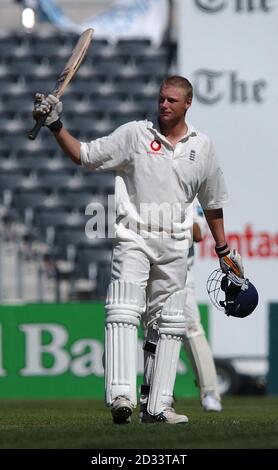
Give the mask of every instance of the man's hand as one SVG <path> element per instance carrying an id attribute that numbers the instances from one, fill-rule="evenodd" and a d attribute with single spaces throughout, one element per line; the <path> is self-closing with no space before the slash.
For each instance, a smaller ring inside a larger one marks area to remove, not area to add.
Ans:
<path id="1" fill-rule="evenodd" d="M 59 120 L 60 114 L 62 113 L 63 105 L 61 101 L 53 95 L 49 94 L 46 98 L 45 95 L 40 93 L 36 93 L 34 103 L 33 113 L 33 117 L 36 121 L 40 118 L 42 114 L 47 116 L 46 120 L 44 125 L 48 127 L 55 122 Z"/>
<path id="2" fill-rule="evenodd" d="M 242 262 L 241 256 L 234 248 L 231 252 L 224 256 L 219 258 L 220 266 L 221 268 L 223 273 L 228 274 L 232 272 L 233 273 L 238 277 L 240 278 L 244 278 L 244 270 Z"/>

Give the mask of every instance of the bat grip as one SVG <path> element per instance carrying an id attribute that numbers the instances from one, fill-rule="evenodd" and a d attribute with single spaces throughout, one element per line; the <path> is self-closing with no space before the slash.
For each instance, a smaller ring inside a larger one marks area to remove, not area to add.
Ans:
<path id="1" fill-rule="evenodd" d="M 35 125 L 34 126 L 28 134 L 28 138 L 31 140 L 35 140 L 41 128 L 44 124 L 46 120 L 47 116 L 47 114 L 42 114 L 38 120 L 37 120 Z"/>

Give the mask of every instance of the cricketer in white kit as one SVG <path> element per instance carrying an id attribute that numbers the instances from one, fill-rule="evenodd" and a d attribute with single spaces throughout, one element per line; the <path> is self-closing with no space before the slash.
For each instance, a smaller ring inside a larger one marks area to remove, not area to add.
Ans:
<path id="1" fill-rule="evenodd" d="M 109 137 L 81 145 L 82 166 L 95 171 L 113 169 L 117 170 L 115 193 L 116 207 L 116 243 L 113 254 L 111 283 L 108 292 L 106 308 L 106 403 L 111 406 L 119 396 L 127 398 L 132 406 L 136 406 L 136 355 L 137 329 L 146 304 L 147 322 L 150 333 L 159 336 L 155 369 L 158 375 L 153 377 L 148 402 L 148 410 L 141 420 L 152 421 L 152 416 L 172 407 L 172 397 L 181 342 L 186 325 L 183 313 L 185 298 L 186 267 L 189 247 L 192 243 L 192 213 L 185 208 L 194 199 L 196 192 L 205 210 L 221 207 L 227 199 L 223 177 L 218 165 L 213 147 L 209 139 L 187 123 L 188 132 L 174 148 L 150 121 L 129 123 L 119 128 Z M 118 403 L 122 406 L 124 402 L 120 399 Z M 148 230 L 151 221 L 151 231 Z"/>
<path id="2" fill-rule="evenodd" d="M 186 284 L 186 300 L 185 307 L 186 333 L 184 342 L 184 346 L 189 358 L 195 374 L 196 380 L 199 390 L 201 405 L 205 411 L 222 411 L 221 400 L 218 387 L 216 370 L 211 349 L 206 338 L 204 330 L 201 323 L 200 314 L 197 302 L 195 288 L 195 282 L 193 270 L 195 255 L 195 244 L 193 244 L 189 250 L 187 275 Z M 192 206 L 193 216 L 193 238 L 194 242 L 198 242 L 202 240 L 205 233 L 206 223 L 203 211 L 196 198 Z M 197 235 L 195 235 L 195 227 Z"/>
<path id="3" fill-rule="evenodd" d="M 73 161 L 92 171 L 115 170 L 116 231 L 115 246 L 113 250 L 111 282 L 108 289 L 106 304 L 105 337 L 105 388 L 106 404 L 111 407 L 113 422 L 121 424 L 128 423 L 137 402 L 136 378 L 137 372 L 137 330 L 143 314 L 146 310 L 144 320 L 150 329 L 158 331 L 158 340 L 151 378 L 147 407 L 140 422 L 186 423 L 189 419 L 184 415 L 177 415 L 172 407 L 173 391 L 180 348 L 185 336 L 186 325 L 184 313 L 186 272 L 188 251 L 192 241 L 192 219 L 187 216 L 187 208 L 197 195 L 204 210 L 207 221 L 215 241 L 222 269 L 238 265 L 231 257 L 225 238 L 222 208 L 228 199 L 224 180 L 213 145 L 208 137 L 195 129 L 185 121 L 185 115 L 192 102 L 192 87 L 189 81 L 182 77 L 174 76 L 163 81 L 159 93 L 158 123 L 154 123 L 147 120 L 130 122 L 120 127 L 108 136 L 86 143 L 78 141 L 64 128 L 56 111 L 59 100 L 50 95 L 35 107 L 35 113 L 49 113 L 46 123 L 54 133 L 56 140 Z"/>
<path id="4" fill-rule="evenodd" d="M 191 363 L 196 379 L 200 394 L 200 399 L 203 409 L 207 411 L 221 411 L 222 407 L 218 388 L 216 370 L 211 350 L 207 340 L 205 334 L 201 321 L 195 293 L 195 283 L 192 269 L 195 255 L 194 244 L 189 247 L 187 262 L 187 275 L 185 287 L 185 303 L 184 307 L 185 323 L 185 328 L 184 347 Z M 143 321 L 145 341 L 143 346 L 144 354 L 144 382 L 141 386 L 140 410 L 140 416 L 141 420 L 148 419 L 146 413 L 150 390 L 150 385 L 154 368 L 154 364 L 157 344 L 159 339 L 158 329 L 155 323 L 149 322 L 148 317 L 145 318 L 143 313 Z M 206 221 L 201 207 L 196 197 L 194 201 L 187 209 L 187 215 L 188 219 L 193 225 L 193 230 L 192 234 L 194 242 L 199 242 L 203 238 L 206 226 Z"/>

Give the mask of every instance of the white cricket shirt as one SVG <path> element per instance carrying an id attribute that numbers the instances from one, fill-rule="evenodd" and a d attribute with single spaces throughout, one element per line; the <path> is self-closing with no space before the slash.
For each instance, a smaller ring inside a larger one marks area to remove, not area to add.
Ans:
<path id="1" fill-rule="evenodd" d="M 88 143 L 81 143 L 81 163 L 86 169 L 94 171 L 116 170 L 115 196 L 116 210 L 116 237 L 132 239 L 140 226 L 140 233 L 146 238 L 146 232 L 151 236 L 163 232 L 176 239 L 185 239 L 189 237 L 189 230 L 192 226 L 192 217 L 186 217 L 186 209 L 193 201 L 197 194 L 203 209 L 215 209 L 223 207 L 228 198 L 224 178 L 216 156 L 214 148 L 209 138 L 205 135 L 197 131 L 187 123 L 188 133 L 174 146 L 154 126 L 151 121 L 131 121 L 121 126 L 108 136 L 97 139 Z"/>

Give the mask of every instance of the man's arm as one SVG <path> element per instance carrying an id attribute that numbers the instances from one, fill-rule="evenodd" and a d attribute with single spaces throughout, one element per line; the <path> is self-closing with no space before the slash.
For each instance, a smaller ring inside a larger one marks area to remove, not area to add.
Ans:
<path id="1" fill-rule="evenodd" d="M 225 245 L 226 245 L 226 241 L 224 229 L 223 214 L 223 212 L 222 207 L 221 209 L 217 209 L 205 210 L 204 211 L 205 216 L 211 232 L 216 244 L 216 247 L 221 247 Z"/>
<path id="2" fill-rule="evenodd" d="M 80 141 L 75 138 L 63 127 L 58 131 L 53 131 L 53 133 L 59 145 L 66 154 L 70 157 L 73 162 L 79 165 L 81 165 L 81 160 L 80 149 L 81 145 Z"/>
<path id="3" fill-rule="evenodd" d="M 200 227 L 198 223 L 194 222 L 193 225 L 193 241 L 195 242 L 199 242 L 203 240 L 203 238 Z"/>
<path id="4" fill-rule="evenodd" d="M 220 266 L 222 270 L 226 274 L 230 272 L 234 273 L 237 277 L 244 278 L 244 271 L 242 263 L 240 254 L 235 250 L 230 251 L 229 247 L 226 241 L 224 228 L 223 215 L 223 209 L 214 209 L 212 210 L 204 210 L 205 216 L 213 237 L 216 243 L 215 250 L 219 258 Z"/>

